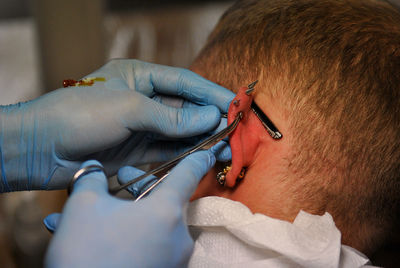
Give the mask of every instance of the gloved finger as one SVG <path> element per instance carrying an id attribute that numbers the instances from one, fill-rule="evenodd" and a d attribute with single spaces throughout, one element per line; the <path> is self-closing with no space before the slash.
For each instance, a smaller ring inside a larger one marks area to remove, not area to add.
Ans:
<path id="1" fill-rule="evenodd" d="M 53 214 L 49 214 L 43 221 L 43 222 L 45 226 L 49 232 L 53 233 L 56 229 L 60 220 L 61 214 L 62 213 L 51 213 Z"/>
<path id="2" fill-rule="evenodd" d="M 227 118 L 220 118 L 220 120 L 218 126 L 206 133 L 188 138 L 179 140 L 184 141 L 188 143 L 197 144 L 213 135 L 218 133 L 225 129 L 227 126 Z M 224 140 L 228 141 L 228 137 L 229 139 L 228 135 Z"/>
<path id="3" fill-rule="evenodd" d="M 96 170 L 83 175 L 74 183 L 73 190 L 71 196 L 77 193 L 84 192 L 93 192 L 99 195 L 103 195 L 108 194 L 108 187 L 106 175 L 101 171 Z M 91 165 L 95 165 L 102 166 L 98 161 L 94 160 L 90 160 L 85 162 L 80 167 L 83 168 Z"/>
<path id="4" fill-rule="evenodd" d="M 175 96 L 171 96 L 162 94 L 156 94 L 152 99 L 156 101 L 165 105 L 177 108 L 188 108 L 202 106 L 189 100 L 186 100 L 180 97 Z"/>
<path id="5" fill-rule="evenodd" d="M 138 60 L 122 59 L 116 59 L 109 62 L 98 70 L 88 76 L 99 76 L 107 78 L 106 86 L 111 83 L 114 83 L 113 80 L 118 80 L 122 89 L 127 85 L 131 89 L 138 91 L 147 96 L 152 97 L 155 93 L 159 93 L 169 95 L 179 96 L 196 103 L 204 105 L 214 105 L 218 107 L 222 113 L 227 113 L 230 103 L 235 96 L 232 92 L 186 69 L 179 68 L 143 62 Z"/>
<path id="6" fill-rule="evenodd" d="M 193 146 L 199 143 L 209 137 L 221 131 L 226 128 L 227 124 L 227 119 L 225 118 L 221 118 L 219 123 L 217 127 L 206 133 L 202 134 L 196 136 L 182 137 L 179 138 L 179 142 L 182 142 Z M 149 139 L 156 141 L 172 141 L 177 140 L 176 138 L 168 137 L 158 133 L 150 132 L 146 134 Z M 228 138 L 227 136 L 224 140 L 228 141 L 229 136 Z"/>
<path id="7" fill-rule="evenodd" d="M 122 71 L 126 68 L 130 60 L 120 59 L 112 59 L 104 65 L 95 71 L 87 75 L 83 78 L 94 77 L 101 77 L 105 79 L 105 86 L 108 88 L 116 88 L 124 90 L 130 90 L 132 89 L 128 83 L 128 82 Z"/>
<path id="8" fill-rule="evenodd" d="M 157 141 L 159 142 L 154 142 L 147 146 L 146 150 L 141 159 L 140 165 L 141 164 L 153 163 L 160 162 L 165 162 L 170 160 L 176 157 L 182 153 L 185 152 L 194 147 L 194 144 L 186 143 L 187 142 L 173 141 L 166 142 L 164 141 Z M 128 159 L 136 159 L 135 152 L 131 152 Z"/>
<path id="9" fill-rule="evenodd" d="M 160 94 L 156 94 L 152 99 L 164 105 L 177 108 L 192 108 L 203 107 L 198 104 L 192 102 L 175 96 L 171 96 Z M 205 139 L 205 138 L 218 132 L 225 128 L 227 124 L 227 118 L 221 118 L 221 121 L 218 127 L 212 131 L 208 134 L 197 136 L 198 139 L 195 140 L 196 137 L 190 137 L 190 139 L 179 139 L 181 140 L 190 143 L 195 144 Z M 152 133 L 153 135 L 152 136 L 154 140 L 171 140 L 171 138 L 163 136 L 163 135 L 156 133 Z"/>
<path id="10" fill-rule="evenodd" d="M 130 166 L 126 166 L 119 169 L 117 178 L 119 183 L 121 185 L 126 183 L 140 176 L 145 173 L 145 172 L 139 169 Z M 144 191 L 154 182 L 157 180 L 157 177 L 151 175 L 151 176 L 148 177 L 127 187 L 126 190 L 127 190 L 136 198 Z"/>
<path id="11" fill-rule="evenodd" d="M 184 137 L 194 136 L 208 132 L 215 128 L 220 123 L 220 114 L 218 110 L 215 106 L 203 106 L 188 108 L 176 108 L 167 106 L 156 102 L 150 103 L 146 112 L 146 116 L 142 118 L 141 124 L 144 129 L 149 131 L 158 133 L 166 136 L 179 138 Z M 138 121 L 137 115 L 130 113 L 128 121 L 133 129 L 137 129 Z"/>
<path id="12" fill-rule="evenodd" d="M 221 141 L 209 149 L 215 156 L 218 161 L 222 162 L 226 162 L 231 160 L 232 158 L 231 149 L 228 142 L 223 141 Z"/>
<path id="13" fill-rule="evenodd" d="M 152 99 L 164 105 L 177 108 L 182 108 L 184 103 L 186 102 L 190 102 L 191 101 L 187 101 L 182 98 L 176 96 L 172 96 L 161 94 L 156 94 Z M 196 107 L 200 105 L 196 104 L 193 103 Z"/>
<path id="14" fill-rule="evenodd" d="M 186 146 L 185 150 L 191 149 L 190 145 L 194 146 L 198 144 L 213 135 L 220 132 L 221 131 L 226 128 L 227 124 L 227 119 L 222 117 L 219 126 L 209 133 L 196 136 L 190 138 L 180 139 L 180 141 L 185 142 L 189 145 L 187 146 Z M 220 145 L 214 148 L 214 156 L 215 154 L 217 160 L 223 162 L 225 162 L 231 160 L 231 149 L 228 141 L 229 137 L 227 137 L 223 139 L 224 142 Z"/>
<path id="15" fill-rule="evenodd" d="M 148 146 L 140 161 L 135 161 L 136 164 L 145 164 L 159 162 L 164 162 L 168 161 L 189 150 L 195 146 L 192 144 L 188 144 L 177 141 L 178 142 L 155 142 Z M 214 153 L 218 161 L 222 162 L 226 162 L 231 160 L 231 149 L 228 142 L 223 141 L 224 146 L 219 147 Z M 130 155 L 126 157 L 127 163 L 131 163 L 130 159 L 136 159 L 135 151 L 132 151 Z"/>
<path id="16" fill-rule="evenodd" d="M 202 136 L 202 138 L 194 137 L 190 139 L 189 138 L 176 141 L 170 141 L 166 142 L 164 138 L 160 141 L 153 142 L 147 146 L 145 152 L 141 158 L 141 162 L 136 161 L 136 164 L 145 164 L 157 162 L 163 162 L 171 160 L 179 155 L 192 149 L 199 143 L 209 136 Z M 218 161 L 225 162 L 231 160 L 231 150 L 228 142 L 223 142 L 220 146 L 215 148 L 214 154 Z M 129 159 L 136 159 L 136 155 L 133 150 L 127 158 L 129 163 Z"/>
<path id="17" fill-rule="evenodd" d="M 150 80 L 149 83 L 154 86 L 154 90 L 159 93 L 170 95 L 177 95 L 196 103 L 204 105 L 216 105 L 222 112 L 227 113 L 229 105 L 235 95 L 230 91 L 186 69 L 172 67 L 153 64 L 147 64 L 147 68 Z"/>
<path id="18" fill-rule="evenodd" d="M 199 104 L 197 104 L 188 100 L 184 100 L 181 107 L 183 108 L 187 108 L 199 106 Z"/>
<path id="19" fill-rule="evenodd" d="M 158 140 L 149 145 L 142 159 L 144 162 L 142 163 L 157 162 L 162 162 L 170 160 L 182 153 L 187 151 L 191 149 L 202 141 L 214 134 L 219 132 L 226 127 L 226 120 L 227 119 L 223 118 L 218 128 L 214 130 L 210 133 L 192 137 L 188 138 L 179 139 L 178 141 L 172 141 L 168 138 L 158 135 L 149 134 L 153 140 Z M 221 144 L 224 144 L 216 147 L 214 153 L 218 161 L 225 162 L 231 160 L 231 149 L 227 141 Z M 135 156 L 132 152 L 132 157 L 136 157 Z"/>
<path id="20" fill-rule="evenodd" d="M 142 158 L 143 163 L 158 162 L 163 162 L 168 161 L 181 154 L 191 149 L 201 141 L 205 138 L 199 139 L 194 137 L 193 141 L 196 141 L 192 144 L 184 141 L 168 142 L 163 141 L 155 142 L 148 146 L 146 151 Z M 222 162 L 226 162 L 232 159 L 231 150 L 229 143 L 223 140 L 222 140 L 211 148 L 218 161 Z M 132 157 L 135 157 L 134 153 L 132 151 Z"/>
<path id="21" fill-rule="evenodd" d="M 181 161 L 176 167 L 172 169 L 167 178 L 155 189 L 156 191 L 149 197 L 159 200 L 166 200 L 164 199 L 173 197 L 182 205 L 189 200 L 203 176 L 212 168 L 216 161 L 215 157 L 211 151 L 200 151 L 190 155 Z"/>

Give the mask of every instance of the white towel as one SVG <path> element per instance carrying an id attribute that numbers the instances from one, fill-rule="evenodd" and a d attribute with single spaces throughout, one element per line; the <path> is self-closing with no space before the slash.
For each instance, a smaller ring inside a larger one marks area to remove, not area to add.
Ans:
<path id="1" fill-rule="evenodd" d="M 194 252 L 189 263 L 189 267 L 311 267 L 361 267 L 370 263 L 365 255 L 350 247 L 341 244 L 341 233 L 336 227 L 330 214 L 326 213 L 322 216 L 312 215 L 302 211 L 297 216 L 293 223 L 276 219 L 260 214 L 254 214 L 242 203 L 219 197 L 205 197 L 190 203 L 187 212 L 187 222 L 195 243 Z"/>

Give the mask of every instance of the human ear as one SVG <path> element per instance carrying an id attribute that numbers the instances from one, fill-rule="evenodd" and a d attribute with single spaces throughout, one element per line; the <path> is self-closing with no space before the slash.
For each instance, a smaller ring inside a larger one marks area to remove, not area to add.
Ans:
<path id="1" fill-rule="evenodd" d="M 231 134 L 229 138 L 232 154 L 232 162 L 231 169 L 227 172 L 226 177 L 225 186 L 230 187 L 234 187 L 242 169 L 249 167 L 255 157 L 258 146 L 265 131 L 255 114 L 251 110 L 251 104 L 253 100 L 252 96 L 246 94 L 248 87 L 243 87 L 239 89 L 238 93 L 230 105 L 228 115 L 228 124 L 232 123 L 235 119 L 237 115 L 241 112 L 243 116 L 235 130 Z"/>

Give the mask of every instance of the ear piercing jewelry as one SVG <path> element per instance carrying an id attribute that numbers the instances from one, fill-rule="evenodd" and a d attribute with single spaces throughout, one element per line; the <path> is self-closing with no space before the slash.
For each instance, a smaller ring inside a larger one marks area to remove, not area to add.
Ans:
<path id="1" fill-rule="evenodd" d="M 231 170 L 232 167 L 229 165 L 227 165 L 223 170 L 216 175 L 216 179 L 219 184 L 223 186 L 225 185 L 226 181 L 226 177 L 227 173 Z M 248 85 L 248 86 L 245 92 L 245 94 L 249 96 L 250 95 L 252 94 L 255 88 L 255 86 L 258 82 L 258 80 L 257 80 Z M 246 170 L 245 168 L 242 168 L 240 173 L 238 177 L 237 176 L 237 181 L 243 179 L 245 174 Z M 233 105 L 238 106 L 240 105 L 240 99 L 237 99 L 233 100 Z"/>
<path id="2" fill-rule="evenodd" d="M 232 167 L 228 165 L 220 172 L 216 175 L 216 179 L 219 184 L 223 186 L 225 185 L 226 181 L 226 174 L 230 171 Z M 243 168 L 242 169 L 237 179 L 238 180 L 240 180 L 244 178 L 246 170 L 247 169 Z"/>
<path id="3" fill-rule="evenodd" d="M 224 171 L 219 172 L 216 176 L 217 181 L 220 185 L 224 186 L 226 181 L 226 175 L 231 168 L 231 166 L 227 165 L 229 166 L 227 166 L 222 170 Z"/>

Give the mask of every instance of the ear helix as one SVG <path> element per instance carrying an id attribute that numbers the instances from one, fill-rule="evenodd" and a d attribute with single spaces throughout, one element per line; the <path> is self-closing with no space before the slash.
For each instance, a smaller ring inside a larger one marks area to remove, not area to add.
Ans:
<path id="1" fill-rule="evenodd" d="M 232 151 L 232 161 L 231 165 L 225 167 L 223 171 L 219 172 L 216 177 L 219 184 L 224 186 L 231 187 L 235 185 L 237 181 L 243 179 L 245 175 L 246 169 L 244 166 L 243 145 L 242 135 L 244 130 L 243 126 L 247 123 L 244 123 L 248 120 L 247 116 L 251 110 L 251 105 L 253 98 L 254 87 L 257 82 L 256 80 L 247 87 L 243 87 L 238 90 L 238 93 L 233 100 L 230 105 L 228 113 L 228 124 L 232 122 L 238 113 L 242 113 L 243 117 L 236 128 L 229 137 Z"/>

